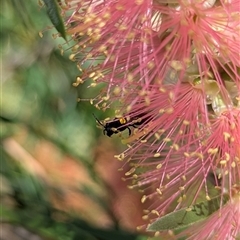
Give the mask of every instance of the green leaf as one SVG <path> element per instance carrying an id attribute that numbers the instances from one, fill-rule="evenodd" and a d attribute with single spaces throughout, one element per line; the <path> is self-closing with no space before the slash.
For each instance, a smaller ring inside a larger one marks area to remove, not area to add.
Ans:
<path id="1" fill-rule="evenodd" d="M 221 202 L 221 196 L 219 196 L 207 201 L 202 202 L 194 205 L 188 208 L 184 208 L 174 212 L 168 214 L 158 219 L 148 227 L 148 231 L 154 231 L 175 230 L 179 230 L 185 228 L 190 225 L 197 222 L 201 221 L 205 219 L 210 215 L 215 212 L 220 208 Z M 228 198 L 226 196 L 223 200 L 223 204 L 227 203 Z"/>
<path id="2" fill-rule="evenodd" d="M 18 221 L 18 216 L 14 210 L 9 208 L 9 207 L 6 206 L 1 204 L 0 206 L 1 208 L 1 221 L 4 222 L 14 222 Z"/>
<path id="3" fill-rule="evenodd" d="M 55 27 L 64 39 L 66 40 L 66 34 L 64 26 L 62 19 L 60 15 L 59 8 L 57 3 L 56 0 L 43 0 L 47 9 L 47 13 L 51 21 Z"/>

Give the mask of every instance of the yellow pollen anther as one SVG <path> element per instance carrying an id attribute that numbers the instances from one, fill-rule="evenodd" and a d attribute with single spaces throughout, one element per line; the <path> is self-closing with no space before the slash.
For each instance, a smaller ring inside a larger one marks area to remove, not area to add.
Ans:
<path id="1" fill-rule="evenodd" d="M 178 197 L 180 198 L 176 201 L 179 203 L 181 203 L 183 199 L 181 198 L 183 197 Z"/>
<path id="2" fill-rule="evenodd" d="M 138 175 L 137 174 L 133 174 L 132 176 L 134 179 L 138 179 Z"/>
<path id="3" fill-rule="evenodd" d="M 106 22 L 101 22 L 97 25 L 101 28 L 104 27 L 106 24 Z"/>
<path id="4" fill-rule="evenodd" d="M 93 81 L 97 81 L 99 78 L 99 76 L 96 76 L 92 78 Z"/>
<path id="5" fill-rule="evenodd" d="M 226 152 L 225 151 L 226 161 L 229 161 L 230 159 L 230 154 Z"/>
<path id="6" fill-rule="evenodd" d="M 77 84 L 78 83 L 83 83 L 84 82 L 82 78 L 78 77 L 76 79 Z"/>
<path id="7" fill-rule="evenodd" d="M 169 138 L 164 138 L 163 141 L 166 142 L 170 142 L 172 140 Z"/>
<path id="8" fill-rule="evenodd" d="M 166 110 L 165 112 L 169 114 L 173 113 L 174 109 L 171 107 L 167 109 Z"/>
<path id="9" fill-rule="evenodd" d="M 144 203 L 146 201 L 147 197 L 148 196 L 144 195 L 143 196 L 141 199 L 141 203 Z"/>
<path id="10" fill-rule="evenodd" d="M 185 125 L 189 125 L 191 123 L 187 120 L 184 120 L 183 123 Z"/>
<path id="11" fill-rule="evenodd" d="M 97 85 L 97 83 L 92 83 L 91 82 L 90 87 L 96 87 Z"/>
<path id="12" fill-rule="evenodd" d="M 144 0 L 135 0 L 135 4 L 137 5 L 141 5 L 142 4 Z"/>
<path id="13" fill-rule="evenodd" d="M 108 53 L 110 53 L 106 50 L 102 52 L 105 54 L 103 55 L 108 56 Z"/>
<path id="14" fill-rule="evenodd" d="M 132 110 L 132 106 L 128 105 L 130 106 L 127 106 L 126 111 L 129 112 Z"/>
<path id="15" fill-rule="evenodd" d="M 156 190 L 159 195 L 162 195 L 162 191 L 158 188 Z"/>
<path id="16" fill-rule="evenodd" d="M 114 157 L 118 159 L 120 161 L 122 161 L 125 157 L 124 153 L 123 153 L 119 155 L 114 155 Z"/>
<path id="17" fill-rule="evenodd" d="M 170 65 L 174 70 L 179 71 L 183 69 L 182 63 L 179 61 L 174 60 L 170 62 Z"/>
<path id="18" fill-rule="evenodd" d="M 197 157 L 201 159 L 203 159 L 203 154 L 201 153 L 196 152 L 195 155 Z"/>
<path id="19" fill-rule="evenodd" d="M 155 153 L 154 156 L 155 158 L 160 156 L 162 154 L 158 153 Z"/>
<path id="20" fill-rule="evenodd" d="M 128 176 L 135 172 L 136 168 L 132 167 L 134 168 L 131 168 L 127 173 L 126 171 L 125 176 Z"/>
<path id="21" fill-rule="evenodd" d="M 103 99 L 101 100 L 105 101 L 109 100 L 110 96 L 108 95 L 101 98 Z"/>
<path id="22" fill-rule="evenodd" d="M 143 209 L 143 213 L 145 214 L 149 214 L 150 212 L 151 211 L 147 209 Z"/>
<path id="23" fill-rule="evenodd" d="M 158 164 L 156 167 L 156 169 L 160 169 L 162 166 L 162 164 Z"/>
<path id="24" fill-rule="evenodd" d="M 150 61 L 152 62 L 148 62 L 148 65 L 147 65 L 149 69 L 153 69 L 155 65 L 154 62 Z"/>
<path id="25" fill-rule="evenodd" d="M 69 58 L 71 61 L 75 61 L 76 60 L 75 57 L 76 55 L 75 54 L 71 54 L 69 57 Z"/>
<path id="26" fill-rule="evenodd" d="M 160 90 L 159 91 L 163 93 L 167 92 L 166 91 L 166 89 L 162 87 L 158 89 Z"/>
<path id="27" fill-rule="evenodd" d="M 223 131 L 224 139 L 227 143 L 228 140 L 231 136 L 229 133 L 225 132 L 224 133 Z"/>
<path id="28" fill-rule="evenodd" d="M 151 102 L 150 103 L 150 98 L 149 97 L 145 97 L 145 100 L 146 106 L 149 106 Z"/>
<path id="29" fill-rule="evenodd" d="M 143 96 L 147 94 L 146 90 L 142 89 L 144 90 L 140 90 L 139 93 L 140 96 Z"/>
<path id="30" fill-rule="evenodd" d="M 213 155 L 217 153 L 218 152 L 218 148 L 209 148 L 208 151 L 208 153 Z"/>
<path id="31" fill-rule="evenodd" d="M 120 31 L 128 30 L 127 29 L 128 27 L 126 25 L 122 24 L 118 27 L 119 32 Z"/>
<path id="32" fill-rule="evenodd" d="M 105 45 L 101 45 L 98 50 L 101 52 L 102 52 L 106 51 L 107 47 Z"/>
<path id="33" fill-rule="evenodd" d="M 121 88 L 117 86 L 117 87 L 114 88 L 113 92 L 115 95 L 119 95 L 121 91 Z"/>
<path id="34" fill-rule="evenodd" d="M 143 221 L 144 220 L 146 220 L 150 217 L 147 215 L 146 215 L 142 216 Z"/>
<path id="35" fill-rule="evenodd" d="M 159 212 L 156 210 L 152 210 L 151 213 L 156 215 L 159 216 L 160 216 Z"/>
<path id="36" fill-rule="evenodd" d="M 172 92 L 170 92 L 169 95 L 170 100 L 173 100 L 174 97 L 174 93 Z"/>
<path id="37" fill-rule="evenodd" d="M 211 199 L 209 195 L 206 195 L 206 200 L 208 201 L 212 200 Z"/>
<path id="38" fill-rule="evenodd" d="M 157 133 L 154 134 L 154 135 L 157 140 L 161 139 L 160 138 L 160 135 Z"/>
<path id="39" fill-rule="evenodd" d="M 43 36 L 43 34 L 40 30 L 39 35 L 41 39 Z"/>
<path id="40" fill-rule="evenodd" d="M 236 128 L 236 124 L 235 123 L 231 123 L 230 127 L 232 131 L 233 130 Z"/>
<path id="41" fill-rule="evenodd" d="M 134 38 L 135 37 L 135 33 L 133 32 L 129 32 L 126 36 L 127 39 L 129 40 Z"/>
<path id="42" fill-rule="evenodd" d="M 178 144 L 174 144 L 170 147 L 177 151 L 179 150 L 179 145 Z"/>
<path id="43" fill-rule="evenodd" d="M 226 165 L 227 161 L 225 160 L 221 160 L 220 163 L 222 165 Z"/>
<path id="44" fill-rule="evenodd" d="M 109 11 L 108 13 L 107 10 L 103 15 L 104 20 L 105 19 L 109 19 L 111 15 Z"/>
<path id="45" fill-rule="evenodd" d="M 159 132 L 158 133 L 162 134 L 163 133 L 165 132 L 165 129 L 161 129 L 157 131 Z"/>
<path id="46" fill-rule="evenodd" d="M 184 156 L 186 157 L 190 157 L 190 154 L 186 152 L 184 152 Z"/>

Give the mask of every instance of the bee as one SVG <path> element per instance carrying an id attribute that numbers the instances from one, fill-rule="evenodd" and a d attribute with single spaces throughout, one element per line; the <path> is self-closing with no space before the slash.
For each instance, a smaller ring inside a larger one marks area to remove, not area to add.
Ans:
<path id="1" fill-rule="evenodd" d="M 109 136 L 107 137 L 111 137 L 114 134 L 116 134 L 120 132 L 122 132 L 127 129 L 130 137 L 132 131 L 131 131 L 130 127 L 138 128 L 137 127 L 143 122 L 139 121 L 135 121 L 130 119 L 128 120 L 127 118 L 123 117 L 119 118 L 115 118 L 111 121 L 109 121 L 104 124 L 93 114 L 94 117 L 99 124 L 104 127 L 103 132 L 103 134 Z"/>

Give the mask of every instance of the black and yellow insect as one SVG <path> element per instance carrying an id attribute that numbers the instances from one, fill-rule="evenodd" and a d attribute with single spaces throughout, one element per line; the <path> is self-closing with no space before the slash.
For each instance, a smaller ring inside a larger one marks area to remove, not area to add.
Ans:
<path id="1" fill-rule="evenodd" d="M 131 131 L 130 127 L 132 127 L 137 128 L 138 126 L 136 125 L 140 125 L 142 123 L 141 121 L 135 122 L 137 121 L 132 121 L 130 118 L 128 121 L 128 119 L 124 117 L 118 118 L 114 118 L 113 120 L 109 121 L 104 124 L 93 114 L 94 117 L 99 124 L 104 127 L 103 132 L 105 136 L 105 134 L 109 137 L 110 137 L 114 134 L 116 134 L 120 132 L 122 132 L 128 128 L 129 136 L 131 135 Z"/>

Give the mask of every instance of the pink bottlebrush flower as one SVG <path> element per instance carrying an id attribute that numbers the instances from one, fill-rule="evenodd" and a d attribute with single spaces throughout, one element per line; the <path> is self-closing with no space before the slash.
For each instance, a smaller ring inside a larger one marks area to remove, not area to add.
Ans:
<path id="1" fill-rule="evenodd" d="M 127 118 L 136 131 L 122 142 L 129 144 L 129 148 L 117 157 L 121 160 L 125 158 L 133 166 L 126 176 L 134 181 L 134 186 L 145 188 L 145 194 L 142 200 L 155 199 L 149 209 L 148 216 L 160 216 L 185 206 L 193 205 L 204 195 L 207 200 L 212 197 L 212 188 L 216 187 L 218 195 L 228 194 L 230 198 L 229 203 L 219 209 L 229 212 L 230 206 L 236 207 L 238 202 L 234 189 L 239 189 L 240 166 L 240 78 L 239 73 L 240 63 L 239 59 L 240 37 L 240 0 L 180 0 L 176 1 L 154 0 L 129 1 L 125 0 L 85 1 L 68 0 L 72 12 L 68 19 L 69 31 L 76 42 L 74 49 L 74 57 L 82 74 L 80 82 L 89 79 L 93 80 L 92 86 L 103 82 L 106 88 L 96 99 L 96 106 L 105 109 L 116 101 L 120 101 L 115 113 Z M 208 233 L 214 235 L 218 231 L 217 226 Z M 230 230 L 226 230 L 221 236 L 228 236 Z M 219 217 L 219 223 L 225 222 L 226 218 Z M 209 219 L 216 219 L 216 213 Z"/>
<path id="2" fill-rule="evenodd" d="M 68 20 L 69 31 L 76 42 L 73 59 L 78 61 L 79 68 L 82 72 L 81 82 L 91 78 L 95 82 L 89 86 L 94 86 L 99 83 L 106 83 L 106 90 L 98 99 L 98 105 L 113 95 L 118 98 L 126 98 L 139 90 L 147 90 L 152 84 L 165 82 L 170 68 L 174 67 L 178 74 L 178 78 L 174 78 L 179 82 L 185 81 L 185 73 L 190 65 L 196 65 L 195 74 L 200 76 L 202 82 L 207 78 L 215 79 L 219 84 L 225 86 L 219 72 L 224 72 L 231 81 L 239 82 L 239 76 L 238 72 L 239 60 L 239 0 L 225 1 L 195 0 L 185 1 L 181 0 L 166 5 L 166 1 L 153 1 L 149 0 L 143 1 L 112 0 L 100 1 L 77 1 L 69 0 L 69 10 L 73 11 Z M 174 66 L 175 61 L 179 61 L 178 66 Z"/>
<path id="3" fill-rule="evenodd" d="M 166 69 L 163 66 L 167 65 L 171 60 L 181 60 L 183 71 L 186 71 L 186 67 L 194 60 L 198 66 L 198 72 L 203 80 L 210 71 L 218 83 L 222 84 L 221 78 L 218 72 L 220 68 L 227 72 L 233 81 L 239 81 L 239 75 L 236 68 L 240 66 L 239 57 L 239 40 L 240 35 L 239 22 L 239 17 L 240 7 L 239 0 L 229 2 L 201 1 L 180 1 L 178 5 L 168 6 L 156 6 L 155 10 L 158 11 L 159 17 L 158 29 L 156 29 L 156 33 L 152 35 L 152 43 L 155 65 L 159 75 L 164 78 Z M 165 54 L 161 53 L 165 50 Z"/>
<path id="4" fill-rule="evenodd" d="M 149 22 L 151 19 L 152 0 L 139 1 L 117 0 L 109 1 L 68 1 L 71 6 L 70 11 L 73 11 L 67 22 L 69 30 L 77 44 L 76 44 L 73 58 L 78 61 L 79 67 L 83 72 L 81 78 L 85 80 L 89 78 L 97 83 L 100 82 L 107 83 L 108 87 L 106 91 L 107 96 L 113 92 L 123 92 L 132 80 L 132 76 L 131 71 L 138 68 L 150 49 L 147 49 L 147 44 L 149 32 Z M 144 64 L 149 65 L 146 61 Z M 139 81 L 143 81 L 142 77 Z"/>
<path id="5" fill-rule="evenodd" d="M 240 109 L 233 108 L 231 109 L 225 109 L 220 115 L 215 118 L 211 120 L 210 131 L 210 135 L 205 137 L 206 141 L 203 142 L 203 146 L 201 149 L 202 153 L 205 157 L 205 162 L 209 162 L 211 165 L 211 170 L 214 174 L 216 179 L 221 179 L 221 193 L 223 194 L 227 192 L 231 198 L 232 189 L 240 185 L 240 132 Z"/>
<path id="6" fill-rule="evenodd" d="M 197 240 L 201 239 L 214 240 L 223 240 L 221 239 L 234 240 L 240 238 L 240 206 L 239 187 L 236 191 L 234 196 L 231 201 L 230 201 L 220 209 L 211 215 L 206 220 L 199 222 L 201 223 L 196 224 L 179 234 L 178 237 L 186 236 L 188 240 Z"/>
<path id="7" fill-rule="evenodd" d="M 203 169 L 209 168 L 210 162 L 207 167 L 202 161 L 203 155 L 194 151 L 199 148 L 199 144 L 203 135 L 203 127 L 209 123 L 205 101 L 205 93 L 193 84 L 187 83 L 179 85 L 177 92 L 174 85 L 152 90 L 145 96 L 145 101 L 136 103 L 131 111 L 130 117 L 135 118 L 142 116 L 144 124 L 136 131 L 134 135 L 124 141 L 125 143 L 134 141 L 129 149 L 120 156 L 130 160 L 136 172 L 131 169 L 132 178 L 137 181 L 136 186 L 144 186 L 153 190 L 149 195 L 144 195 L 144 199 L 156 197 L 164 193 L 165 196 L 159 196 L 164 199 L 166 197 L 167 201 L 161 203 L 157 202 L 155 207 L 153 207 L 155 213 L 164 213 L 171 204 L 175 200 L 184 194 L 198 182 L 200 186 L 198 192 L 206 183 L 206 176 Z M 172 94 L 172 89 L 175 91 L 176 97 Z M 138 169 L 140 169 L 141 174 L 137 174 Z"/>
<path id="8" fill-rule="evenodd" d="M 161 94 L 157 94 L 149 96 L 149 106 L 143 103 L 136 104 L 132 111 L 144 116 L 144 112 L 151 116 L 148 122 L 141 127 L 134 135 L 123 141 L 128 142 L 134 141 L 129 148 L 120 157 L 124 157 L 130 161 L 132 168 L 126 175 L 136 183 L 132 187 L 140 187 L 145 189 L 145 194 L 142 201 L 152 199 L 152 204 L 147 217 L 154 218 L 163 215 L 171 211 L 194 204 L 202 199 L 203 193 L 207 200 L 212 198 L 216 194 L 221 195 L 228 194 L 231 200 L 234 189 L 239 188 L 240 181 L 240 110 L 238 104 L 226 107 L 223 102 L 219 102 L 219 95 L 212 101 L 212 111 L 209 104 L 206 109 L 206 101 L 203 89 L 189 83 L 184 83 L 179 86 L 175 99 L 169 98 L 167 93 Z M 216 186 L 218 190 L 213 194 L 212 189 Z"/>

